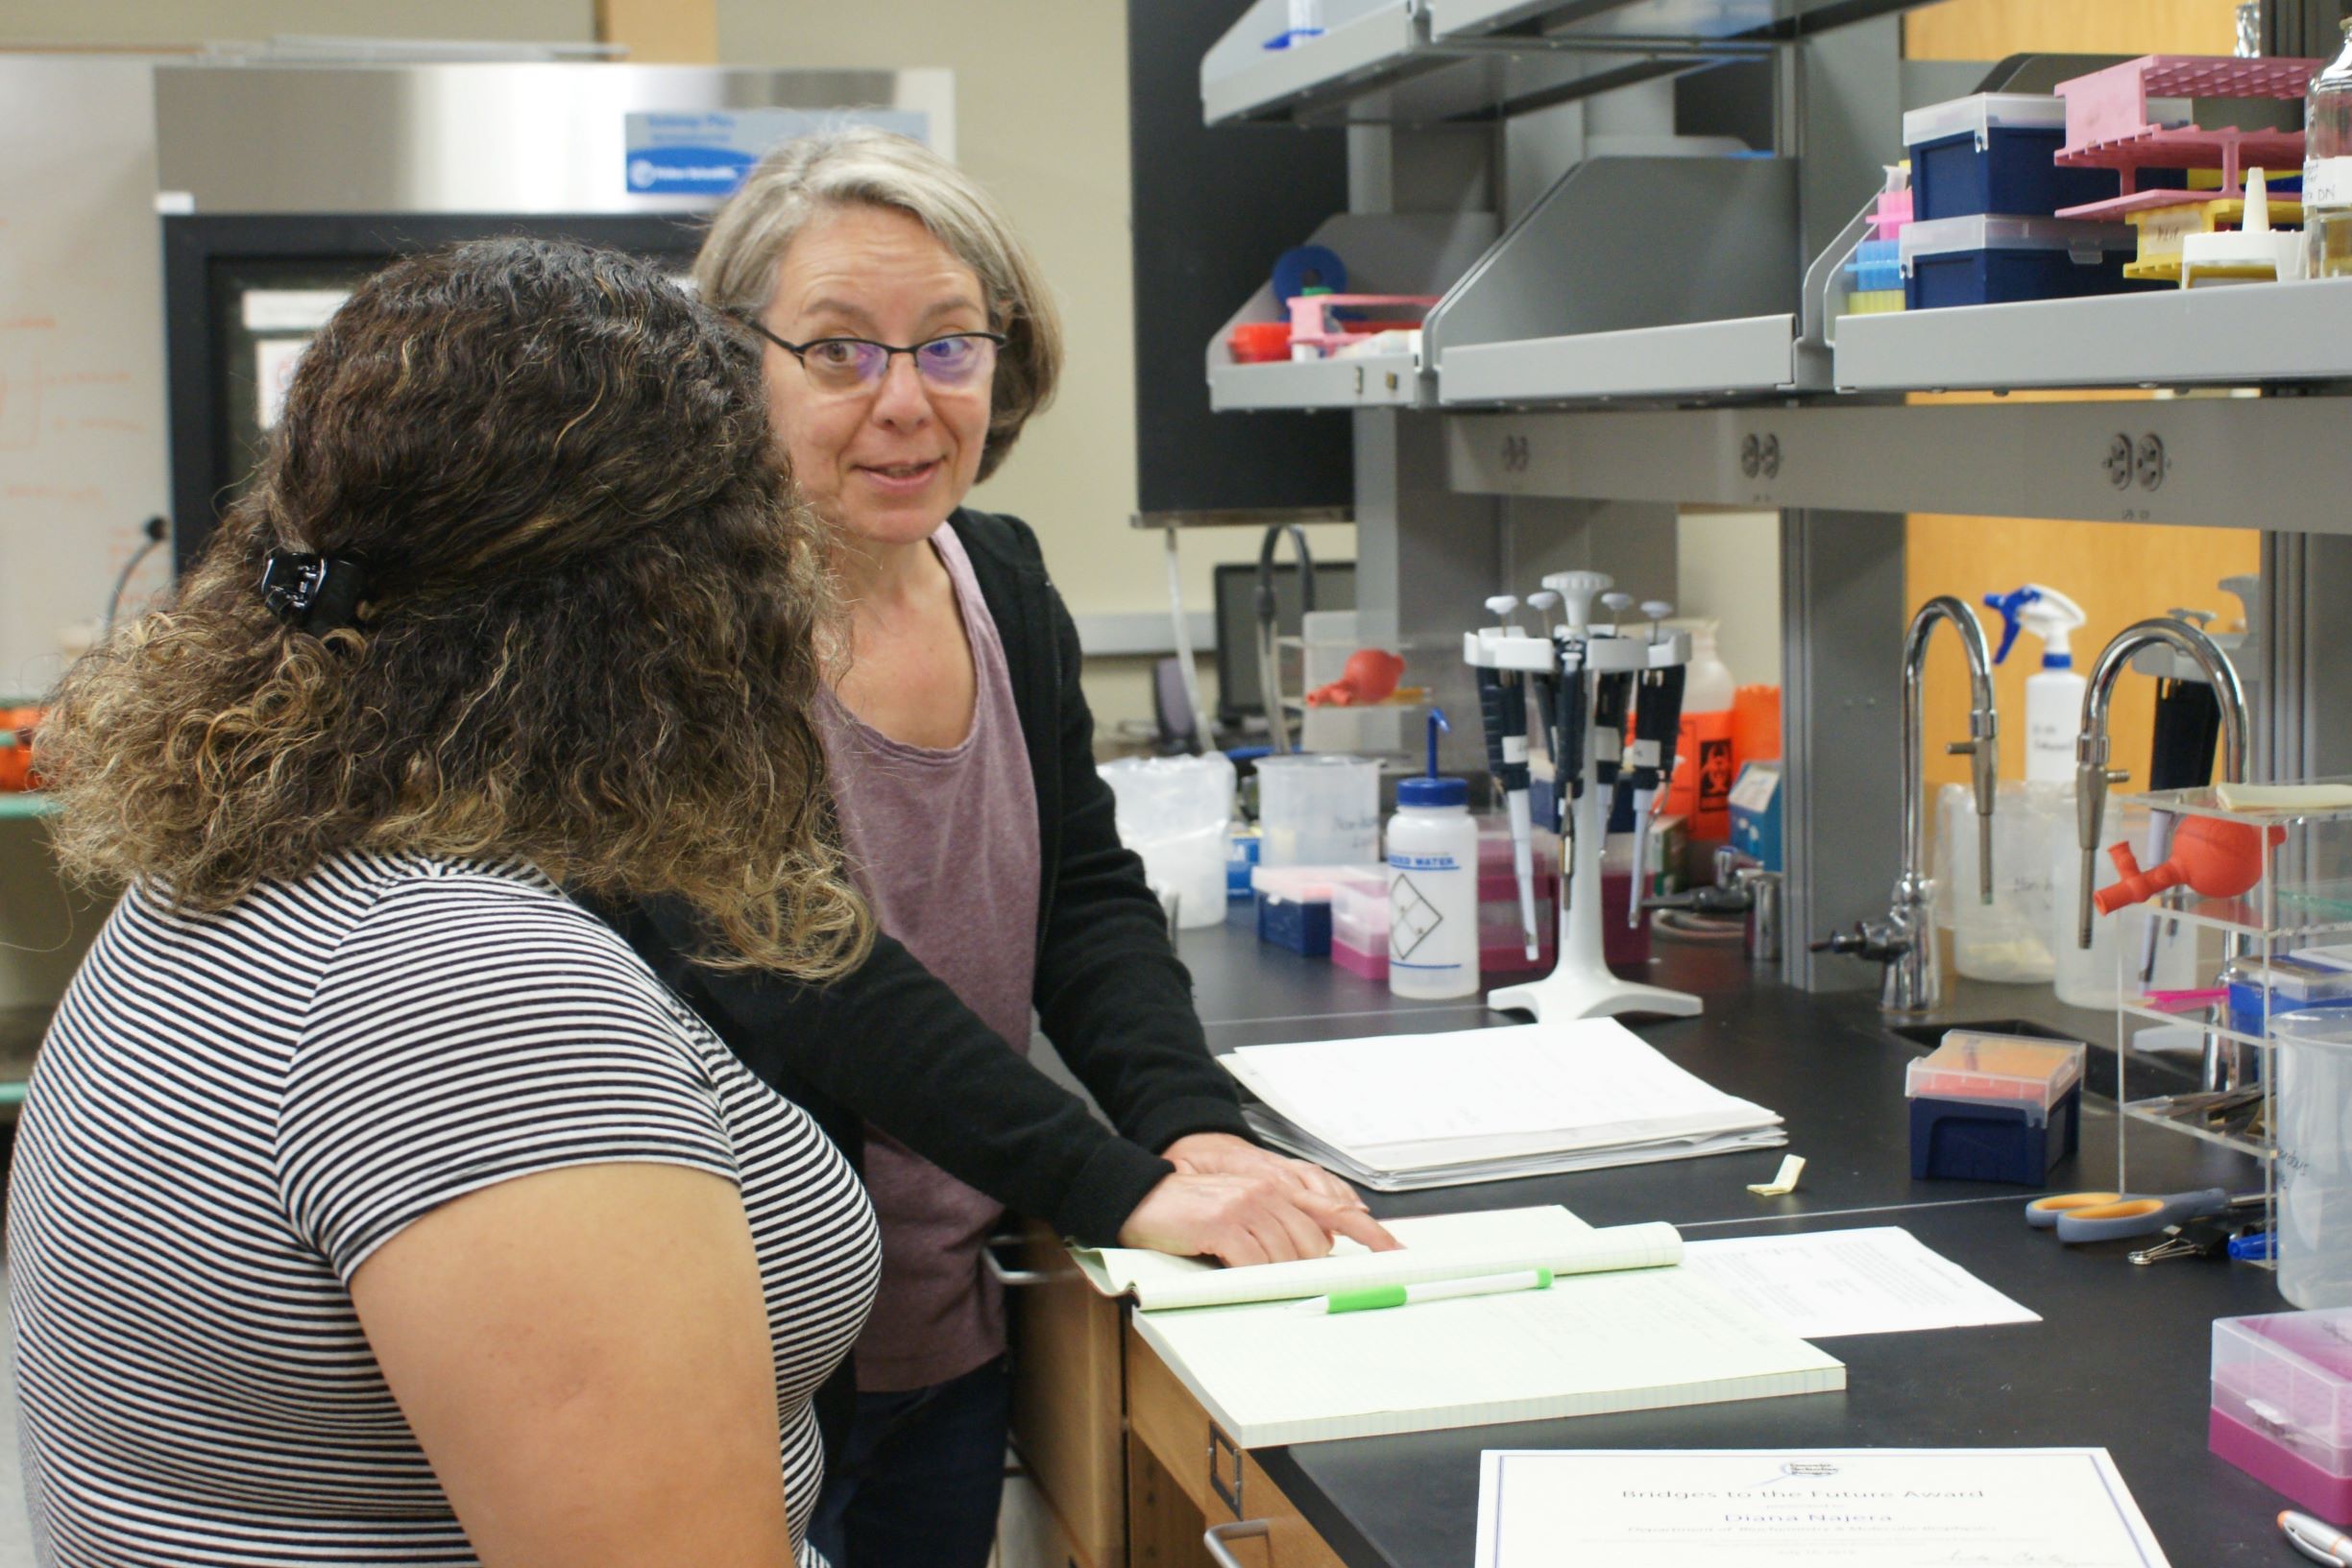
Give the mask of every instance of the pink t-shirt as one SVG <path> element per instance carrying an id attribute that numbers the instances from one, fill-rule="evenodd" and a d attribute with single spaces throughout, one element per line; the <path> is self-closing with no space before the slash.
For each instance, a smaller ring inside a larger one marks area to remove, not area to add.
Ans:
<path id="1" fill-rule="evenodd" d="M 899 941 L 1015 1051 L 1026 1055 L 1031 1035 L 1040 857 L 1034 786 L 1003 646 L 960 542 L 943 525 L 932 542 L 952 579 L 976 666 L 977 691 L 971 730 L 959 744 L 944 751 L 902 743 L 862 723 L 826 691 L 817 709 L 852 872 L 884 930 Z M 980 1266 L 980 1247 L 1002 1215 L 1002 1207 L 869 1124 L 862 1172 L 882 1232 L 883 1268 L 879 1298 L 856 1349 L 858 1386 L 865 1391 L 904 1391 L 943 1382 L 981 1366 L 1006 1348 L 1001 1291 Z"/>

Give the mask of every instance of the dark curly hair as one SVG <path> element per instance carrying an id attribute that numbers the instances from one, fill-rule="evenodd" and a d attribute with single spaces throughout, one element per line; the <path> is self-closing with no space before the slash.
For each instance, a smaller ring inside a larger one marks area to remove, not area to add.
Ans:
<path id="1" fill-rule="evenodd" d="M 62 808 L 57 838 L 67 868 L 88 880 L 147 882 L 179 906 L 217 910 L 266 880 L 291 880 L 344 850 L 524 859 L 603 901 L 675 894 L 700 912 L 716 944 L 705 960 L 822 977 L 854 965 L 870 940 L 870 919 L 842 876 L 820 744 L 809 712 L 832 608 L 817 522 L 795 499 L 766 427 L 759 356 L 735 328 L 641 261 L 570 243 L 501 238 L 400 261 L 364 282 L 304 352 L 256 479 L 168 606 L 121 631 L 68 670 L 40 732 L 41 770 Z M 311 636 L 267 609 L 257 586 L 273 547 L 361 561 L 368 584 L 353 626 Z"/>

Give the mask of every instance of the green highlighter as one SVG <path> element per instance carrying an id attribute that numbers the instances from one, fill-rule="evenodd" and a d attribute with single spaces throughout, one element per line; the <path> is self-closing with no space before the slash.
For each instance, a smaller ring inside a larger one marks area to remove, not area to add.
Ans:
<path id="1" fill-rule="evenodd" d="M 1544 1266 L 1512 1272 L 1425 1283 L 1381 1286 L 1339 1292 L 1299 1302 L 1293 1310 L 1327 1315 L 1387 1309 L 1431 1301 L 1545 1290 L 1553 1285 L 1554 1272 Z"/>

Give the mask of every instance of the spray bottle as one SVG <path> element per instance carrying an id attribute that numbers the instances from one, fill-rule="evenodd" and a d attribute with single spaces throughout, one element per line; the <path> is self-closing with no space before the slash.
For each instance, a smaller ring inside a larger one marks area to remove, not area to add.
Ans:
<path id="1" fill-rule="evenodd" d="M 2069 639 L 2088 619 L 2079 606 L 2068 596 L 2046 585 L 2026 584 L 2007 594 L 1986 594 L 1983 602 L 2002 615 L 2005 628 L 1994 663 L 2004 662 L 2021 629 L 2034 634 L 2043 643 L 2041 669 L 2025 682 L 2025 778 L 2028 784 L 2068 782 L 2073 778 L 2074 750 L 2086 680 L 2074 671 Z"/>

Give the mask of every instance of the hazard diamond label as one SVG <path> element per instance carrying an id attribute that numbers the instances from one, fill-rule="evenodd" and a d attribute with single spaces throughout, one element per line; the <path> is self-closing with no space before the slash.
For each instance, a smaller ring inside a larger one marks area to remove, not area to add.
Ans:
<path id="1" fill-rule="evenodd" d="M 1414 883 L 1409 875 L 1399 874 L 1394 880 L 1391 891 L 1390 929 L 1391 955 L 1393 959 L 1409 959 L 1443 921 L 1443 916 Z"/>

